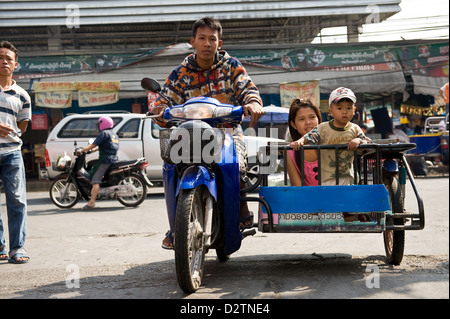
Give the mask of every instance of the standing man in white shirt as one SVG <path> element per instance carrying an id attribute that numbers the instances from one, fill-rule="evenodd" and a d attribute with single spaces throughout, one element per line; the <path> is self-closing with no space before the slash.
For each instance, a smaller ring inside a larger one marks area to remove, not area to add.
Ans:
<path id="1" fill-rule="evenodd" d="M 12 77 L 14 71 L 18 65 L 18 51 L 9 41 L 0 41 L 0 176 L 5 194 L 8 220 L 9 238 L 9 253 L 6 248 L 6 240 L 4 233 L 5 228 L 0 214 L 0 260 L 7 260 L 12 263 L 18 264 L 28 262 L 30 259 L 24 247 L 26 235 L 27 208 L 25 170 L 21 151 L 22 141 L 20 137 L 26 130 L 31 119 L 31 100 L 27 92 L 16 84 Z"/>

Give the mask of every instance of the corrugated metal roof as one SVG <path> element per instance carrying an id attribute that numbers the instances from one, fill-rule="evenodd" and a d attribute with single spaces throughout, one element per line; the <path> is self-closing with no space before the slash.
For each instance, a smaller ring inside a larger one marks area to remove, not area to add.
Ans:
<path id="1" fill-rule="evenodd" d="M 206 0 L 186 1 L 181 0 L 147 1 L 141 0 L 125 1 L 121 0 L 99 1 L 10 1 L 0 0 L 0 27 L 41 26 L 64 26 L 78 11 L 80 26 L 89 25 L 172 22 L 193 21 L 203 16 L 210 15 L 222 20 L 240 19 L 264 19 L 294 17 L 331 17 L 356 15 L 361 18 L 366 17 L 371 13 L 369 6 L 376 6 L 380 16 L 380 21 L 400 11 L 399 0 L 369 0 L 365 1 L 347 0 L 338 1 L 322 0 L 311 1 L 305 0 L 281 1 L 269 0 L 227 0 L 223 1 L 213 0 Z"/>
<path id="2" fill-rule="evenodd" d="M 267 0 L 211 0 L 185 1 L 181 0 L 149 1 L 137 0 L 121 1 L 10 1 L 0 0 L 0 33 L 3 39 L 9 40 L 24 53 L 47 52 L 51 54 L 60 54 L 73 51 L 112 51 L 160 47 L 190 41 L 193 22 L 202 16 L 212 16 L 220 20 L 224 30 L 223 39 L 227 45 L 309 43 L 319 34 L 322 28 L 340 26 L 348 26 L 352 37 L 350 41 L 357 41 L 357 27 L 374 20 L 382 21 L 400 11 L 399 0 L 369 0 L 365 1 L 347 0 L 318 0 L 314 1 L 302 0 L 285 1 Z M 373 14 L 374 9 L 378 14 Z"/>

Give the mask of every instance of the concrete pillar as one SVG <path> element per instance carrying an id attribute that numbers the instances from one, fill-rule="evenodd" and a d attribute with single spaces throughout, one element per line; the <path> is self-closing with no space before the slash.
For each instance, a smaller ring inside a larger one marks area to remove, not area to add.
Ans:
<path id="1" fill-rule="evenodd" d="M 61 31 L 60 26 L 48 26 L 47 28 L 48 42 L 48 51 L 58 51 L 62 49 L 61 42 Z"/>

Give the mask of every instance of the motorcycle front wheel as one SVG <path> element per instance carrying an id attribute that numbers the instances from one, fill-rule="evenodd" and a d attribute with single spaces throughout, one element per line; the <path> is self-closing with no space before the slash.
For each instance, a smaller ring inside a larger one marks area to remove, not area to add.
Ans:
<path id="1" fill-rule="evenodd" d="M 175 251 L 175 259 L 177 279 L 180 287 L 185 293 L 193 293 L 200 287 L 202 278 L 206 251 L 205 246 L 205 238 L 204 234 L 205 230 L 205 215 L 206 199 L 204 195 L 205 190 L 202 185 L 193 189 L 181 190 L 177 203 L 175 234 L 175 241 L 174 245 Z"/>
<path id="2" fill-rule="evenodd" d="M 145 199 L 147 195 L 146 184 L 142 177 L 134 173 L 119 182 L 119 185 L 123 185 L 128 184 L 133 187 L 135 191 L 133 195 L 127 196 L 118 196 L 117 199 L 121 204 L 127 207 L 135 207 L 141 204 Z"/>
<path id="3" fill-rule="evenodd" d="M 50 198 L 55 205 L 61 208 L 70 208 L 74 206 L 78 201 L 80 197 L 77 186 L 73 182 L 68 182 L 66 178 L 61 177 L 55 180 L 51 185 L 49 192 Z"/>

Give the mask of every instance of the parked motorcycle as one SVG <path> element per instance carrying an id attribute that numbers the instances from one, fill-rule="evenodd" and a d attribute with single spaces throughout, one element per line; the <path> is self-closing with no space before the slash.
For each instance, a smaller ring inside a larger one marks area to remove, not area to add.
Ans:
<path id="1" fill-rule="evenodd" d="M 163 116 L 174 128 L 160 130 L 161 155 L 164 161 L 163 170 L 164 191 L 171 229 L 174 229 L 174 243 L 176 272 L 179 285 L 182 290 L 188 293 L 196 291 L 201 284 L 206 253 L 211 249 L 215 249 L 219 260 L 226 261 L 232 253 L 239 249 L 243 238 L 248 234 L 241 232 L 239 224 L 240 201 L 241 200 L 239 166 L 234 139 L 225 129 L 216 128 L 223 124 L 232 125 L 241 123 L 243 113 L 242 106 L 235 106 L 221 103 L 215 99 L 207 97 L 197 97 L 189 100 L 182 105 L 177 105 L 166 109 Z M 142 88 L 161 95 L 161 88 L 158 82 L 145 77 L 141 82 Z M 255 234 L 254 229 L 246 231 Z M 166 101 L 170 100 L 163 96 Z"/>
<path id="2" fill-rule="evenodd" d="M 103 199 L 116 198 L 123 205 L 127 207 L 135 207 L 141 204 L 145 200 L 147 193 L 147 186 L 152 186 L 146 175 L 145 170 L 148 164 L 143 157 L 138 159 L 130 161 L 121 161 L 113 164 L 108 168 L 102 181 L 97 199 Z M 89 201 L 92 187 L 90 176 L 86 166 L 86 155 L 91 153 L 92 151 L 77 154 L 77 151 L 83 148 L 77 148 L 77 144 L 75 141 L 74 162 L 67 156 L 60 157 L 57 163 L 54 163 L 54 169 L 63 172 L 55 179 L 50 188 L 50 198 L 55 205 L 61 208 L 70 208 L 74 206 L 80 198 Z"/>

